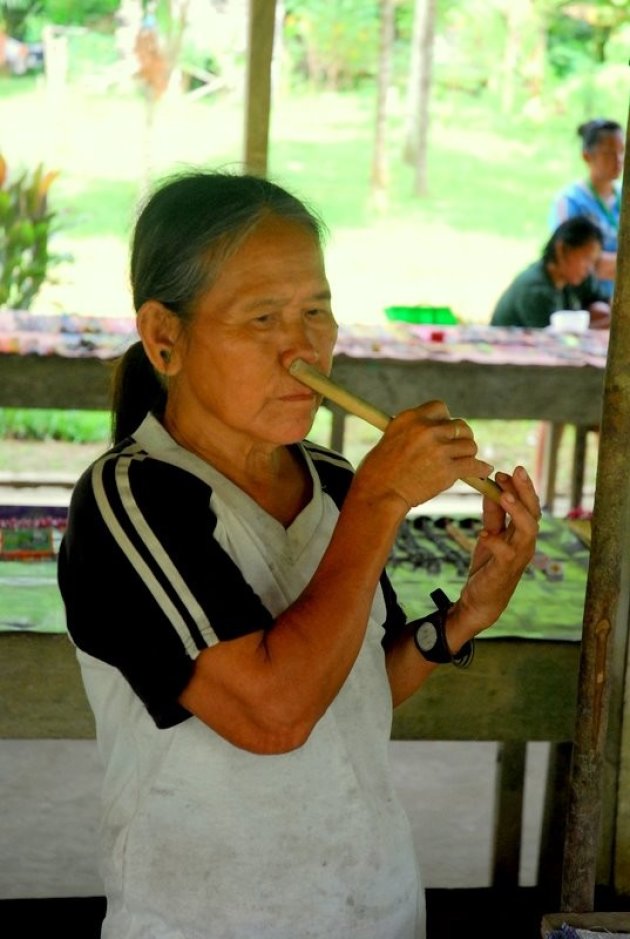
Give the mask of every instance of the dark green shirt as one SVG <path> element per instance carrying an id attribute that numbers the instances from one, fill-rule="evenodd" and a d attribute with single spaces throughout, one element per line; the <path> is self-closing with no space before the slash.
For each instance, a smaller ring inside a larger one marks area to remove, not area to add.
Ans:
<path id="1" fill-rule="evenodd" d="M 491 325 L 541 328 L 549 325 L 551 314 L 559 310 L 587 310 L 592 302 L 605 299 L 598 289 L 595 279 L 590 276 L 578 286 L 566 286 L 558 289 L 553 283 L 547 272 L 543 261 L 539 260 L 528 267 L 517 276 L 499 299 L 491 319 Z"/>

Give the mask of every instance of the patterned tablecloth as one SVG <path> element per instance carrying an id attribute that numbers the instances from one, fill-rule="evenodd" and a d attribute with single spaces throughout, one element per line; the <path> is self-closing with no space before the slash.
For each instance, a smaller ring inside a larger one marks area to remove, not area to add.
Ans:
<path id="1" fill-rule="evenodd" d="M 520 638 L 575 641 L 580 639 L 589 559 L 588 543 L 572 529 L 570 520 L 543 517 L 534 559 L 518 586 L 512 602 L 497 624 L 484 635 L 488 638 Z M 66 510 L 58 507 L 0 507 L 0 631 L 65 632 L 65 616 L 56 578 L 56 555 L 65 524 Z M 466 579 L 472 544 L 480 525 L 479 517 L 416 515 L 407 519 L 401 528 L 388 565 L 388 573 L 410 620 L 432 610 L 431 591 L 440 586 L 451 599 L 456 599 Z"/>
<path id="2" fill-rule="evenodd" d="M 529 329 L 468 325 L 441 327 L 415 325 L 403 322 L 384 321 L 382 325 L 340 324 L 336 355 L 380 359 L 428 360 L 451 362 L 468 361 L 485 364 L 593 366 L 603 368 L 606 363 L 608 332 L 590 330 L 580 334 L 555 333 L 549 329 Z M 127 317 L 86 317 L 75 315 L 35 315 L 25 312 L 0 309 L 0 353 L 52 355 L 75 357 L 96 357 L 104 359 L 116 357 L 138 338 L 134 319 Z"/>
<path id="3" fill-rule="evenodd" d="M 605 367 L 608 347 L 608 330 L 589 330 L 580 334 L 558 333 L 548 329 L 531 329 L 474 325 L 461 325 L 438 328 L 401 323 L 386 323 L 381 326 L 352 324 L 340 326 L 335 354 L 362 358 L 420 360 L 455 362 L 465 361 L 493 365 L 501 364 L 554 366 L 559 365 Z"/>
<path id="4" fill-rule="evenodd" d="M 96 317 L 60 314 L 56 315 L 36 315 L 26 312 L 5 309 L 0 309 L 0 353 L 48 355 L 57 355 L 71 357 L 94 357 L 103 359 L 114 358 L 123 353 L 129 344 L 138 338 L 134 319 L 127 317 Z"/>

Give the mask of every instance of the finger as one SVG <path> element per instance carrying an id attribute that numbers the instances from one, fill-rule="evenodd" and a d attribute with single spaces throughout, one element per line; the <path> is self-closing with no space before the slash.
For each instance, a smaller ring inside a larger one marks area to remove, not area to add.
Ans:
<path id="1" fill-rule="evenodd" d="M 485 562 L 477 565 L 473 572 L 471 564 L 471 574 L 476 573 L 482 566 L 484 570 L 484 578 L 486 585 L 496 591 L 497 597 L 504 593 L 510 596 L 523 571 L 530 562 L 534 552 L 533 544 L 518 545 L 514 542 L 507 541 L 504 536 L 493 535 L 485 532 L 479 539 L 481 548 L 480 555 L 485 555 Z M 489 556 L 493 560 L 488 564 Z"/>
<path id="2" fill-rule="evenodd" d="M 523 466 L 517 466 L 513 475 L 513 482 L 516 492 L 520 499 L 538 520 L 541 518 L 542 514 L 539 496 L 528 473 Z"/>
<path id="3" fill-rule="evenodd" d="M 497 482 L 504 491 L 512 494 L 519 502 L 523 504 L 526 508 L 537 521 L 541 519 L 542 513 L 539 498 L 527 471 L 522 466 L 518 466 L 515 470 L 513 476 L 503 473 L 497 473 Z"/>
<path id="4" fill-rule="evenodd" d="M 472 430 L 468 424 L 462 419 L 456 418 L 444 422 L 439 425 L 444 439 L 449 442 L 460 440 L 474 440 L 474 435 Z"/>
<path id="5" fill-rule="evenodd" d="M 466 439 L 474 439 L 474 435 L 472 430 L 468 424 L 462 419 L 455 418 L 451 422 L 451 427 L 453 435 L 453 439 L 465 438 Z"/>
<path id="6" fill-rule="evenodd" d="M 507 533 L 500 535 L 494 535 L 488 534 L 483 541 L 484 549 L 493 555 L 494 560 L 503 568 L 503 574 L 499 574 L 499 578 L 505 576 L 510 577 L 510 571 L 519 578 L 527 566 L 533 559 L 536 548 L 537 523 L 534 523 L 532 531 L 526 532 L 516 529 L 513 537 L 508 537 Z M 531 520 L 526 524 L 531 524 Z"/>
<path id="7" fill-rule="evenodd" d="M 407 413 L 425 420 L 432 421 L 449 421 L 451 416 L 445 401 L 435 399 L 423 403 L 400 413 L 401 414 Z"/>
<path id="8" fill-rule="evenodd" d="M 515 506 L 521 504 L 537 523 L 542 515 L 539 499 L 529 476 L 523 467 L 517 467 L 513 476 L 503 472 L 496 472 L 495 480 L 505 495 L 499 503 L 494 503 L 490 500 L 484 498 L 483 511 L 483 518 L 484 526 L 489 532 L 500 533 L 506 526 L 506 515 L 512 516 L 515 510 Z M 516 501 L 511 501 L 512 497 Z"/>
<path id="9" fill-rule="evenodd" d="M 506 531 L 512 540 L 524 542 L 530 540 L 535 542 L 539 529 L 540 514 L 534 511 L 510 491 L 505 491 L 501 498 L 501 504 L 510 518 Z"/>

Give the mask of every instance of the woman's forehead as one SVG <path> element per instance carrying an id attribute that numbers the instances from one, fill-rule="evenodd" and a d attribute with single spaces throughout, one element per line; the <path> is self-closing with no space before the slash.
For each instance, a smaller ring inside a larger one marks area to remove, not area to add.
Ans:
<path id="1" fill-rule="evenodd" d="M 601 135 L 598 141 L 595 145 L 594 149 L 601 153 L 606 151 L 618 153 L 619 149 L 624 149 L 624 139 L 620 131 L 613 131 Z"/>
<path id="2" fill-rule="evenodd" d="M 289 219 L 271 218 L 264 220 L 251 231 L 218 269 L 209 290 L 200 299 L 232 304 L 237 302 L 241 306 L 259 301 L 262 296 L 268 300 L 284 298 L 298 293 L 323 299 L 330 296 L 322 249 L 317 235 L 303 224 Z"/>
<path id="3" fill-rule="evenodd" d="M 251 267 L 272 267 L 281 264 L 314 266 L 323 269 L 323 254 L 319 239 L 312 230 L 301 222 L 275 216 L 268 216 L 253 228 L 242 241 L 224 266 L 226 270 L 230 268 L 242 270 L 246 274 Z"/>

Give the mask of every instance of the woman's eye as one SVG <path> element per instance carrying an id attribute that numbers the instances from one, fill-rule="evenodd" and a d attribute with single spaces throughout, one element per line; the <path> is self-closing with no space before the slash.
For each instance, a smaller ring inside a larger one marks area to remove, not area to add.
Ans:
<path id="1" fill-rule="evenodd" d="M 324 316 L 330 316 L 330 312 L 324 308 L 313 308 L 306 311 L 307 316 L 311 317 Z"/>

